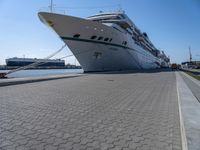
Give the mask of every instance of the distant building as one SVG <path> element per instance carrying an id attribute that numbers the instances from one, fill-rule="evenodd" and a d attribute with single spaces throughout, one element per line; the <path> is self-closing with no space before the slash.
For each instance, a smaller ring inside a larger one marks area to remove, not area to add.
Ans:
<path id="1" fill-rule="evenodd" d="M 12 58 L 6 59 L 6 65 L 9 67 L 24 66 L 29 65 L 36 62 L 40 62 L 39 68 L 40 67 L 63 67 L 65 66 L 65 62 L 64 60 L 56 59 L 45 59 L 29 58 L 19 58 L 16 57 Z"/>
<path id="2" fill-rule="evenodd" d="M 200 61 L 185 61 L 187 62 L 182 62 L 181 64 L 182 68 L 200 68 Z"/>

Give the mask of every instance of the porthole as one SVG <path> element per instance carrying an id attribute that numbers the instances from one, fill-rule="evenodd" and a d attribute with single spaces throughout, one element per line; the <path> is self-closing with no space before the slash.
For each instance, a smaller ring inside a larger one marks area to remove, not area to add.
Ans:
<path id="1" fill-rule="evenodd" d="M 105 38 L 104 41 L 108 41 L 109 39 L 110 38 Z"/>
<path id="2" fill-rule="evenodd" d="M 96 39 L 97 36 L 91 36 L 91 39 Z"/>
<path id="3" fill-rule="evenodd" d="M 80 36 L 80 34 L 76 34 L 72 37 L 77 38 L 81 37 Z"/>
<path id="4" fill-rule="evenodd" d="M 123 45 L 127 45 L 127 41 L 123 41 L 122 44 Z"/>
<path id="5" fill-rule="evenodd" d="M 98 40 L 102 40 L 103 38 L 104 37 L 99 37 Z"/>

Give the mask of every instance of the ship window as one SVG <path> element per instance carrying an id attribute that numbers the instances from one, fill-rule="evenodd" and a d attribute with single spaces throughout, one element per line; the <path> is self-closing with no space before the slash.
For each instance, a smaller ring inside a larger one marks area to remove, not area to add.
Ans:
<path id="1" fill-rule="evenodd" d="M 108 41 L 109 39 L 110 38 L 105 38 L 104 41 Z"/>
<path id="2" fill-rule="evenodd" d="M 102 40 L 103 38 L 104 37 L 99 37 L 98 40 Z"/>
<path id="3" fill-rule="evenodd" d="M 112 41 L 112 37 L 109 41 L 110 43 Z"/>
<path id="4" fill-rule="evenodd" d="M 136 39 L 133 35 L 132 39 L 135 41 Z"/>
<path id="5" fill-rule="evenodd" d="M 127 41 L 123 41 L 122 44 L 123 45 L 127 45 Z"/>
<path id="6" fill-rule="evenodd" d="M 119 32 L 123 32 L 122 31 L 115 27 L 112 27 L 115 29 L 119 31 Z"/>
<path id="7" fill-rule="evenodd" d="M 80 34 L 76 34 L 72 37 L 77 38 L 81 37 L 80 36 Z"/>
<path id="8" fill-rule="evenodd" d="M 96 39 L 97 36 L 92 36 L 91 39 Z"/>

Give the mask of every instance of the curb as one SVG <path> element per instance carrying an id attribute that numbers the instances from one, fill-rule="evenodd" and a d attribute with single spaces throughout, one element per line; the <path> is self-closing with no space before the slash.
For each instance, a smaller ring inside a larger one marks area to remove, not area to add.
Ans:
<path id="1" fill-rule="evenodd" d="M 35 78 L 24 78 L 24 80 L 20 79 L 22 80 L 18 80 L 10 81 L 0 82 L 0 87 L 15 85 L 30 83 L 45 81 L 55 80 L 60 79 L 71 78 L 83 76 L 84 75 L 74 75 L 68 76 L 64 75 L 66 76 L 53 76 L 45 77 L 37 78 L 39 77 Z M 7 79 L 2 79 L 5 80 Z"/>

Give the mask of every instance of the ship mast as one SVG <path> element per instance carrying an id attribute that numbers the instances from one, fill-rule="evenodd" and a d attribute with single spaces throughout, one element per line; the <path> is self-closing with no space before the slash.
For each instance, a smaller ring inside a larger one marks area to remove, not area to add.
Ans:
<path id="1" fill-rule="evenodd" d="M 191 63 L 192 59 L 191 49 L 189 45 L 189 55 L 190 57 L 189 58 Z"/>
<path id="2" fill-rule="evenodd" d="M 53 11 L 53 0 L 50 0 L 50 7 L 49 5 L 50 9 L 51 14 Z"/>

